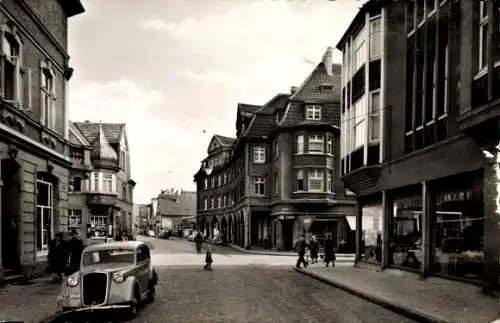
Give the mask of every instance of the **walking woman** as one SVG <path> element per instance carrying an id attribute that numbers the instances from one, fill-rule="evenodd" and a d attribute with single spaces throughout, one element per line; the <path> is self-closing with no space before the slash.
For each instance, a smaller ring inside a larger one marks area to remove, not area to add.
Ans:
<path id="1" fill-rule="evenodd" d="M 330 234 L 328 234 L 326 242 L 325 240 L 324 253 L 324 260 L 326 265 L 324 266 L 328 267 L 330 262 L 332 263 L 332 267 L 334 267 L 336 258 L 335 253 L 333 241 Z"/>

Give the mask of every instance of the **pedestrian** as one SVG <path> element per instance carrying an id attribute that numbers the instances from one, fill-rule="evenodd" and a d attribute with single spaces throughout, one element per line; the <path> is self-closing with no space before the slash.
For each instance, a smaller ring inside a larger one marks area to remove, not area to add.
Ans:
<path id="1" fill-rule="evenodd" d="M 212 270 L 211 265 L 213 262 L 212 253 L 211 251 L 212 247 L 210 246 L 208 246 L 206 252 L 205 263 L 204 269 L 207 270 L 211 271 Z"/>
<path id="2" fill-rule="evenodd" d="M 312 263 L 317 263 L 318 259 L 318 253 L 319 245 L 316 237 L 314 236 L 312 236 L 310 244 L 310 252 Z"/>
<path id="3" fill-rule="evenodd" d="M 52 273 L 53 277 L 52 283 L 58 283 L 62 281 L 63 273 L 65 272 L 66 258 L 66 248 L 65 243 L 62 232 L 55 233 L 54 239 L 49 243 L 48 264 L 46 272 L 50 275 Z"/>
<path id="4" fill-rule="evenodd" d="M 325 242 L 324 251 L 324 257 L 325 267 L 328 267 L 330 262 L 332 263 L 332 267 L 334 267 L 336 258 L 334 248 L 333 241 L 330 234 L 329 233 Z"/>
<path id="5" fill-rule="evenodd" d="M 83 242 L 79 239 L 77 231 L 73 229 L 70 234 L 71 234 L 71 239 L 67 243 L 67 266 L 66 275 L 68 276 L 74 273 L 79 270 L 81 258 L 84 247 Z"/>
<path id="6" fill-rule="evenodd" d="M 202 246 L 203 238 L 200 232 L 198 231 L 194 239 L 195 244 L 197 253 L 200 254 L 201 254 L 201 248 Z"/>
<path id="7" fill-rule="evenodd" d="M 305 269 L 306 268 L 308 264 L 304 258 L 306 251 L 307 244 L 303 233 L 298 240 L 296 242 L 294 248 L 298 253 L 298 259 L 296 265 L 297 268 L 300 268 L 300 265 L 303 264 Z"/>

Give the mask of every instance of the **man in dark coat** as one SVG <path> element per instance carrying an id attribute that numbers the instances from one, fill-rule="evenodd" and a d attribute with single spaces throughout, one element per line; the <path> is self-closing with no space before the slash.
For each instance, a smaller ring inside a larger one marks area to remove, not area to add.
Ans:
<path id="1" fill-rule="evenodd" d="M 48 264 L 47 271 L 48 274 L 54 274 L 53 281 L 55 283 L 61 282 L 62 278 L 62 274 L 65 272 L 66 260 L 66 243 L 63 239 L 63 233 L 59 232 L 55 234 L 55 238 L 49 243 Z"/>
<path id="2" fill-rule="evenodd" d="M 195 244 L 198 255 L 199 254 L 201 253 L 201 249 L 203 241 L 203 237 L 202 237 L 200 232 L 197 232 L 197 233 L 194 239 Z"/>
<path id="3" fill-rule="evenodd" d="M 328 235 L 326 241 L 325 240 L 324 253 L 324 259 L 326 266 L 327 267 L 328 267 L 330 262 L 332 262 L 332 267 L 334 267 L 336 258 L 335 255 L 333 240 L 331 239 L 331 235 Z"/>
<path id="4" fill-rule="evenodd" d="M 77 231 L 72 229 L 71 234 L 71 238 L 68 242 L 67 245 L 68 257 L 66 275 L 70 275 L 74 273 L 79 270 L 81 258 L 84 247 L 83 242 L 79 239 Z"/>
<path id="5" fill-rule="evenodd" d="M 304 258 L 306 251 L 307 243 L 303 234 L 302 234 L 299 239 L 299 240 L 296 241 L 295 246 L 294 245 L 296 251 L 297 251 L 299 256 L 295 267 L 300 268 L 300 265 L 303 264 L 305 269 L 307 267 L 307 263 L 305 259 Z"/>

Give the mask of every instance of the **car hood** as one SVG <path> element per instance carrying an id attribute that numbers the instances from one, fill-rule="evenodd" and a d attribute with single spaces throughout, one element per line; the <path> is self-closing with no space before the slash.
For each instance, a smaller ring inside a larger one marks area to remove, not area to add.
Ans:
<path id="1" fill-rule="evenodd" d="M 96 272 L 113 273 L 119 271 L 126 271 L 130 270 L 135 267 L 130 265 L 130 264 L 117 263 L 115 264 L 101 264 L 88 266 L 81 268 L 81 272 L 85 274 L 87 273 Z"/>

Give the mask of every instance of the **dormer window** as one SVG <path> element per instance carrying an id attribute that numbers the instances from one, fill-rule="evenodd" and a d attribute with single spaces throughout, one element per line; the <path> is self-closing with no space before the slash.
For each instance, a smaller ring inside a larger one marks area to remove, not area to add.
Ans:
<path id="1" fill-rule="evenodd" d="M 320 106 L 310 105 L 311 106 L 306 106 L 306 119 L 309 120 L 320 120 L 321 118 L 321 108 Z"/>
<path id="2" fill-rule="evenodd" d="M 329 91 L 333 90 L 333 85 L 329 84 L 321 84 L 323 85 L 319 85 L 321 86 L 319 87 L 321 91 Z"/>

